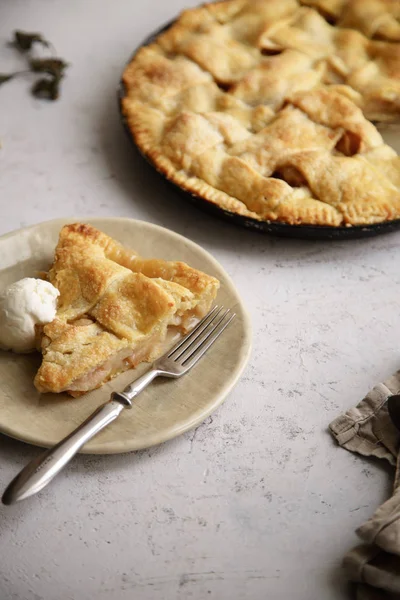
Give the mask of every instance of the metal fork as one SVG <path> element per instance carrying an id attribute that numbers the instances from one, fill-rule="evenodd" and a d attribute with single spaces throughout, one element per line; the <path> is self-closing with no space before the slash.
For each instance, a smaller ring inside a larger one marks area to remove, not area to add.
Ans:
<path id="1" fill-rule="evenodd" d="M 3 504 L 10 505 L 34 495 L 44 488 L 68 463 L 81 448 L 86 443 L 120 415 L 125 408 L 132 409 L 132 401 L 157 377 L 179 378 L 185 374 L 194 366 L 213 344 L 235 317 L 235 313 L 221 307 L 215 306 L 197 325 L 191 332 L 181 339 L 169 350 L 153 364 L 150 370 L 130 384 L 121 392 L 113 392 L 109 401 L 97 409 L 92 415 L 70 434 L 55 446 L 49 449 L 33 460 L 17 475 L 4 492 L 2 499 Z"/>

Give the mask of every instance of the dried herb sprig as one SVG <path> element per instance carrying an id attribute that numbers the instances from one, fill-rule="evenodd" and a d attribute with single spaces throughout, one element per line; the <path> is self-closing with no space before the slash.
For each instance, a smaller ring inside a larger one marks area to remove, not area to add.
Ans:
<path id="1" fill-rule="evenodd" d="M 51 100 L 53 101 L 59 99 L 59 87 L 60 79 L 55 77 L 49 77 L 40 79 L 32 86 L 31 93 L 37 98 Z"/>
<path id="2" fill-rule="evenodd" d="M 33 86 L 31 91 L 34 96 L 38 98 L 51 100 L 53 101 L 59 99 L 59 93 L 60 83 L 64 75 L 65 70 L 68 65 L 66 62 L 58 58 L 51 58 L 47 59 L 34 59 L 30 60 L 30 66 L 32 71 L 46 74 L 49 76 L 39 79 Z"/>
<path id="3" fill-rule="evenodd" d="M 30 70 L 22 70 L 24 71 L 19 71 L 8 74 L 4 74 L 0 73 L 0 85 L 1 85 L 13 79 L 18 76 L 23 75 L 30 72 Z"/>
<path id="4" fill-rule="evenodd" d="M 24 32 L 17 29 L 14 33 L 14 38 L 13 43 L 19 50 L 23 52 L 30 51 L 35 43 L 38 43 L 47 48 L 50 48 L 50 43 L 46 40 L 45 40 L 41 34 Z"/>
<path id="5" fill-rule="evenodd" d="M 14 78 L 17 74 L 18 73 L 13 73 L 9 74 L 0 74 L 0 85 L 5 83 L 9 81 Z"/>
<path id="6" fill-rule="evenodd" d="M 1 85 L 13 79 L 17 76 L 28 72 L 35 73 L 41 73 L 47 76 L 38 79 L 31 88 L 31 93 L 37 98 L 51 100 L 53 101 L 59 98 L 60 90 L 60 83 L 69 64 L 57 57 L 39 58 L 28 57 L 29 70 L 6 74 L 0 74 L 0 85 Z M 22 52 L 29 54 L 35 44 L 39 44 L 46 48 L 54 48 L 40 33 L 29 33 L 18 30 L 14 32 L 14 38 L 12 44 Z"/>
<path id="7" fill-rule="evenodd" d="M 66 62 L 59 58 L 49 58 L 45 59 L 31 59 L 29 62 L 30 68 L 33 72 L 37 72 L 46 73 L 54 77 L 62 77 L 64 74 L 64 72 L 68 65 Z"/>

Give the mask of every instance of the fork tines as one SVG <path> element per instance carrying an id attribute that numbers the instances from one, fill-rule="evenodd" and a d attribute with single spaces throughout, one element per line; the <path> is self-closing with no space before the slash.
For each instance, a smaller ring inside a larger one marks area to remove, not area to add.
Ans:
<path id="1" fill-rule="evenodd" d="M 166 356 L 171 360 L 177 362 L 185 367 L 191 367 L 196 363 L 216 340 L 235 317 L 237 315 L 230 310 L 223 307 L 215 306 L 197 325 L 193 330 L 182 339 L 177 342 L 168 352 Z"/>

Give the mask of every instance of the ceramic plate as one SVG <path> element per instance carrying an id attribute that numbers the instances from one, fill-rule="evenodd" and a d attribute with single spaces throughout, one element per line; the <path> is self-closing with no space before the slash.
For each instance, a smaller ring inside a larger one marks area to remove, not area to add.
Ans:
<path id="1" fill-rule="evenodd" d="M 251 346 L 251 326 L 245 309 L 229 276 L 212 256 L 193 242 L 171 231 L 149 223 L 119 218 L 83 219 L 146 257 L 161 257 L 171 260 L 181 260 L 218 278 L 221 284 L 216 303 L 235 309 L 237 316 L 235 321 L 207 354 L 191 372 L 179 380 L 158 379 L 136 399 L 133 409 L 124 411 L 118 419 L 86 445 L 82 451 L 86 453 L 119 453 L 146 448 L 171 439 L 198 425 L 219 406 L 237 381 L 248 360 Z M 0 351 L 0 432 L 23 441 L 46 447 L 53 445 L 74 429 L 97 407 L 108 399 L 112 391 L 120 389 L 148 369 L 149 365 L 143 365 L 118 377 L 98 390 L 75 400 L 65 394 L 41 394 L 33 387 L 33 377 L 40 363 L 40 354 L 19 355 Z M 59 219 L 10 233 L 0 238 L 0 288 L 25 276 L 34 276 L 36 271 L 47 269 L 51 263 L 59 231 L 63 224 L 76 221 L 76 219 Z"/>
<path id="2" fill-rule="evenodd" d="M 162 179 L 168 183 L 179 195 L 202 210 L 222 219 L 245 228 L 272 235 L 291 238 L 321 240 L 332 240 L 355 239 L 380 235 L 400 229 L 400 219 L 363 226 L 338 226 L 292 225 L 280 222 L 261 221 L 231 212 L 210 201 L 180 187 L 159 170 L 157 166 L 150 157 L 140 150 L 129 127 L 122 110 L 122 100 L 125 95 L 124 85 L 121 79 L 117 92 L 121 119 L 125 130 L 138 153 L 143 158 L 152 166 Z M 386 143 L 392 146 L 396 151 L 400 153 L 400 138 L 398 134 L 398 129 L 394 131 L 386 127 L 381 132 Z M 133 53 L 127 64 L 133 59 L 140 47 L 151 44 L 159 35 L 167 30 L 175 21 L 171 21 L 148 36 Z"/>

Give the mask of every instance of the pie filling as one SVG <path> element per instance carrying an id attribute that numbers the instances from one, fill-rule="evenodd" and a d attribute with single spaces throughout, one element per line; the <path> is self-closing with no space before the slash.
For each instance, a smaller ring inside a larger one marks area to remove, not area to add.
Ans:
<path id="1" fill-rule="evenodd" d="M 65 391 L 76 397 L 88 391 L 98 388 L 104 383 L 112 379 L 118 375 L 130 369 L 134 368 L 142 362 L 148 362 L 149 359 L 154 360 L 175 343 L 181 335 L 182 331 L 189 331 L 199 322 L 199 318 L 192 315 L 185 315 L 180 317 L 176 317 L 163 336 L 157 333 L 134 348 L 136 349 L 128 348 L 124 349 L 87 373 L 72 382 Z"/>
<path id="2" fill-rule="evenodd" d="M 67 391 L 73 395 L 77 395 L 97 388 L 119 374 L 135 367 L 140 363 L 146 361 L 147 357 L 155 351 L 159 343 L 155 335 L 153 338 L 142 344 L 133 350 L 129 348 L 124 349 L 83 376 L 77 379 L 70 384 Z"/>
<path id="3" fill-rule="evenodd" d="M 129 368 L 131 368 L 129 363 L 131 358 L 136 354 L 130 349 L 124 349 L 97 367 L 93 369 L 81 377 L 75 380 L 69 385 L 68 390 L 61 390 L 64 391 L 68 391 L 71 395 L 76 396 L 99 387 L 102 383 L 108 381 L 113 377 Z"/>

